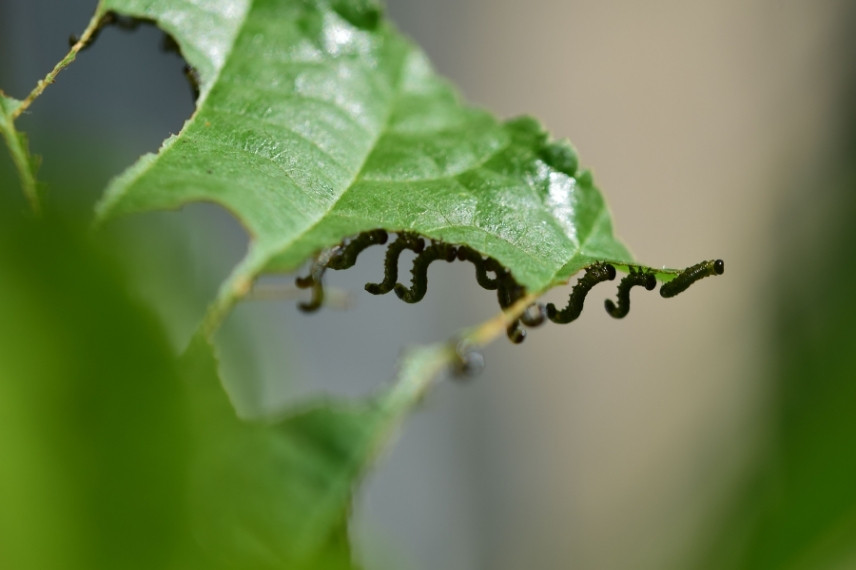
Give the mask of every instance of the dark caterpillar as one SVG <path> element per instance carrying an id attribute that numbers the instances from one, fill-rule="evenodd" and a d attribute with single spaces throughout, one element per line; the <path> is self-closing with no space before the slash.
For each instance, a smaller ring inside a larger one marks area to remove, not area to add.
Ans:
<path id="1" fill-rule="evenodd" d="M 561 324 L 566 324 L 578 318 L 582 311 L 585 298 L 592 287 L 601 282 L 614 279 L 616 275 L 616 270 L 611 264 L 597 263 L 585 269 L 585 274 L 581 277 L 573 288 L 569 300 L 568 305 L 560 312 L 552 302 L 546 306 L 547 317 L 552 321 Z"/>
<path id="2" fill-rule="evenodd" d="M 387 249 L 384 264 L 384 280 L 380 283 L 367 283 L 364 288 L 368 292 L 375 295 L 384 294 L 392 291 L 396 284 L 398 277 L 398 259 L 401 253 L 405 249 L 410 249 L 418 254 L 424 250 L 425 246 L 424 240 L 420 237 L 414 234 L 402 232 L 395 241 Z"/>
<path id="3" fill-rule="evenodd" d="M 525 295 L 525 291 L 513 278 L 510 272 L 504 271 L 498 276 L 497 291 L 497 296 L 500 307 L 504 309 L 508 308 Z"/>
<path id="4" fill-rule="evenodd" d="M 483 258 L 481 254 L 466 246 L 459 246 L 457 256 L 459 260 L 472 262 L 476 270 L 476 278 L 479 285 L 483 288 L 489 290 L 493 290 L 497 289 L 499 282 L 499 274 L 505 270 L 501 265 L 492 258 Z M 492 272 L 496 274 L 497 278 L 492 278 L 488 276 L 488 272 Z"/>
<path id="5" fill-rule="evenodd" d="M 298 308 L 304 312 L 315 312 L 322 306 L 324 298 L 323 281 L 323 276 L 328 268 L 339 270 L 352 267 L 356 263 L 357 255 L 371 245 L 387 243 L 388 235 L 385 230 L 375 230 L 361 234 L 355 238 L 327 251 L 316 259 L 311 266 L 309 275 L 305 277 L 297 277 L 295 281 L 296 286 L 303 289 L 312 288 L 312 297 L 309 303 L 299 303 Z"/>
<path id="6" fill-rule="evenodd" d="M 454 246 L 441 242 L 433 242 L 414 258 L 413 266 L 411 270 L 412 276 L 412 284 L 410 288 L 398 283 L 393 287 L 398 298 L 408 303 L 415 303 L 421 301 L 427 291 L 427 273 L 429 265 L 434 261 L 440 259 L 451 262 L 457 258 L 458 252 Z"/>
<path id="7" fill-rule="evenodd" d="M 507 327 L 506 331 L 508 339 L 514 344 L 518 344 L 522 343 L 525 339 L 527 334 L 525 330 L 520 327 L 520 319 L 516 319 Z"/>
<path id="8" fill-rule="evenodd" d="M 660 289 L 660 295 L 665 298 L 672 297 L 684 291 L 695 282 L 705 277 L 715 275 L 720 275 L 724 273 L 724 261 L 720 259 L 715 260 L 710 260 L 701 262 L 686 269 L 671 281 L 663 285 Z"/>
<path id="9" fill-rule="evenodd" d="M 615 318 L 623 318 L 628 314 L 630 307 L 630 289 L 635 286 L 644 286 L 646 290 L 653 290 L 656 286 L 656 279 L 653 273 L 645 271 L 642 268 L 630 266 L 630 272 L 619 282 L 617 294 L 618 300 L 617 305 L 611 300 L 605 300 L 605 308 L 609 315 Z"/>
<path id="10" fill-rule="evenodd" d="M 298 303 L 298 307 L 301 311 L 309 313 L 317 311 L 322 306 L 324 298 L 324 292 L 322 280 L 323 275 L 326 269 L 325 265 L 315 262 L 310 269 L 310 275 L 303 277 L 298 276 L 295 280 L 296 287 L 303 289 L 312 288 L 312 294 L 311 300 L 307 303 L 303 302 Z"/>
<path id="11" fill-rule="evenodd" d="M 529 327 L 537 327 L 545 322 L 544 306 L 538 303 L 529 306 L 520 317 L 511 323 L 506 330 L 508 338 L 515 344 L 522 342 L 526 336 L 526 331 L 520 328 L 521 323 Z M 526 294 L 525 289 L 514 280 L 510 272 L 500 267 L 497 271 L 497 295 L 499 304 L 502 309 L 507 309 L 513 305 Z M 490 258 L 489 260 L 496 262 Z"/>
<path id="12" fill-rule="evenodd" d="M 484 289 L 496 290 L 500 308 L 507 309 L 526 294 L 525 290 L 499 262 L 490 257 L 484 257 L 477 251 L 467 246 L 457 246 L 434 240 L 426 246 L 425 240 L 416 234 L 408 232 L 398 232 L 397 239 L 388 246 L 384 263 L 384 279 L 379 283 L 366 283 L 365 290 L 373 294 L 385 294 L 394 290 L 398 297 L 408 303 L 415 303 L 423 299 L 427 291 L 427 274 L 430 264 L 438 259 L 452 263 L 455 259 L 472 262 L 475 267 L 477 281 Z M 299 303 L 299 309 L 305 312 L 313 312 L 321 307 L 324 299 L 323 276 L 326 269 L 347 269 L 355 264 L 359 253 L 371 245 L 384 244 L 388 241 L 388 232 L 379 229 L 363 233 L 319 255 L 311 266 L 309 275 L 295 279 L 298 288 L 312 288 L 312 299 L 307 303 Z M 525 338 L 526 332 L 520 325 L 532 327 L 542 324 L 545 320 L 544 306 L 536 303 L 527 308 L 523 315 L 508 326 L 507 333 L 512 342 L 519 343 Z M 416 253 L 411 271 L 412 277 L 410 287 L 397 282 L 399 257 L 406 248 Z"/>
<path id="13" fill-rule="evenodd" d="M 377 244 L 382 245 L 388 241 L 388 233 L 384 230 L 380 229 L 363 233 L 339 246 L 338 251 L 330 260 L 327 264 L 327 267 L 335 270 L 340 270 L 347 269 L 355 265 L 358 256 L 362 251 L 371 246 Z"/>
<path id="14" fill-rule="evenodd" d="M 503 310 L 507 310 L 526 295 L 526 289 L 516 281 L 510 271 L 493 258 L 484 256 L 470 247 L 433 240 L 426 246 L 425 239 L 414 233 L 402 231 L 387 248 L 384 264 L 384 279 L 379 283 L 367 283 L 364 288 L 371 294 L 384 294 L 394 290 L 398 297 L 408 303 L 416 303 L 426 296 L 428 267 L 436 260 L 451 262 L 456 259 L 473 263 L 478 284 L 487 290 L 496 290 L 498 303 Z M 555 323 L 566 324 L 578 318 L 582 311 L 586 295 L 598 283 L 616 278 L 616 268 L 608 263 L 598 262 L 585 269 L 585 273 L 573 287 L 567 306 L 559 311 L 552 302 L 546 306 L 535 302 L 506 327 L 507 336 L 514 343 L 521 343 L 527 335 L 524 327 L 537 327 L 548 318 Z M 379 229 L 361 233 L 357 236 L 319 254 L 313 263 L 308 276 L 296 278 L 298 288 L 312 288 L 312 297 L 308 303 L 300 303 L 299 308 L 307 313 L 318 310 L 324 302 L 323 276 L 327 268 L 339 270 L 353 266 L 361 252 L 372 245 L 386 244 L 390 236 L 385 230 Z M 613 318 L 622 318 L 628 314 L 630 306 L 630 290 L 635 286 L 643 286 L 649 291 L 656 287 L 656 279 L 653 270 L 631 265 L 628 273 L 618 285 L 617 302 L 605 300 L 605 308 Z M 659 290 L 662 297 L 671 297 L 683 291 L 696 281 L 706 276 L 724 273 L 723 260 L 710 260 L 687 268 Z M 399 257 L 406 248 L 416 253 L 411 270 L 412 277 L 410 287 L 398 282 Z"/>

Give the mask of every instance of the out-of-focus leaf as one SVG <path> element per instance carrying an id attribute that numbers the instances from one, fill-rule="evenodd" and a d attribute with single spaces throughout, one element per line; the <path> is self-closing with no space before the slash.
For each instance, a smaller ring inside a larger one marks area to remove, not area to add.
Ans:
<path id="1" fill-rule="evenodd" d="M 0 94 L 0 112 L 3 116 L 7 117 L 11 117 L 12 113 L 21 105 L 20 101 L 2 94 Z"/>
<path id="2" fill-rule="evenodd" d="M 325 400 L 308 404 L 268 423 L 238 419 L 218 380 L 216 362 L 209 346 L 198 339 L 186 353 L 177 371 L 163 335 L 149 314 L 129 300 L 115 269 L 77 231 L 63 230 L 61 222 L 20 222 L 6 208 L 0 214 L 0 457 L 0 566 L 19 569 L 151 569 L 171 567 L 241 569 L 353 569 L 347 527 L 354 488 L 415 403 L 449 349 L 427 348 L 404 360 L 401 382 L 376 396 L 358 401 Z"/>
<path id="3" fill-rule="evenodd" d="M 19 570 L 69 569 L 80 570 L 163 568 L 171 559 L 186 529 L 183 502 L 187 449 L 184 394 L 167 344 L 152 315 L 130 300 L 114 266 L 97 253 L 82 235 L 54 218 L 42 223 L 20 221 L 2 202 L 0 210 L 0 504 L 0 567 Z"/>
<path id="4" fill-rule="evenodd" d="M 539 123 L 527 118 L 500 123 L 488 113 L 461 104 L 455 91 L 432 71 L 424 55 L 381 17 L 377 3 L 366 0 L 259 0 L 249 3 L 180 4 L 165 0 L 107 0 L 101 7 L 153 20 L 173 35 L 189 62 L 202 72 L 203 92 L 197 110 L 178 135 L 167 140 L 157 155 L 148 155 L 112 182 L 100 207 L 102 219 L 129 212 L 178 207 L 197 200 L 218 202 L 237 216 L 252 235 L 252 249 L 239 274 L 243 282 L 264 270 L 294 271 L 308 256 L 347 237 L 369 229 L 406 230 L 453 243 L 465 244 L 504 263 L 524 287 L 537 292 L 564 281 L 582 267 L 602 258 L 626 264 L 632 260 L 624 246 L 613 237 L 611 217 L 589 174 L 578 170 L 576 153 L 567 142 L 551 142 Z"/>
<path id="5" fill-rule="evenodd" d="M 347 536 L 347 523 L 355 486 L 419 398 L 423 380 L 429 383 L 435 362 L 445 362 L 440 353 L 448 348 L 426 348 L 405 360 L 398 385 L 374 397 L 359 401 L 325 400 L 308 404 L 271 422 L 245 421 L 237 418 L 218 380 L 216 362 L 210 346 L 197 339 L 184 357 L 184 373 L 190 388 L 194 407 L 195 445 L 191 486 L 194 535 L 198 538 L 205 567 L 230 569 L 257 568 L 353 568 Z"/>
<path id="6" fill-rule="evenodd" d="M 15 128 L 13 114 L 21 106 L 22 102 L 16 99 L 7 96 L 0 91 L 0 134 L 4 139 L 14 164 L 17 170 L 22 190 L 34 211 L 39 212 L 41 207 L 36 178 L 36 174 L 39 164 L 38 158 L 30 154 L 28 141 L 26 135 Z M 1 195 L 0 199 L 5 199 Z"/>

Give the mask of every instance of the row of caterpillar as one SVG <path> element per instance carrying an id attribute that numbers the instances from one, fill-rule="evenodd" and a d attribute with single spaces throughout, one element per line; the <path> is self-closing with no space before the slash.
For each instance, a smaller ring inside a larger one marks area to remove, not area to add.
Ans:
<path id="1" fill-rule="evenodd" d="M 403 231 L 386 248 L 383 280 L 377 283 L 366 283 L 365 290 L 376 295 L 394 291 L 397 297 L 408 303 L 416 303 L 424 297 L 427 291 L 427 272 L 431 263 L 438 260 L 449 262 L 457 260 L 468 261 L 474 265 L 478 284 L 486 290 L 496 290 L 500 307 L 505 311 L 526 294 L 525 289 L 513 278 L 512 273 L 494 258 L 482 256 L 479 252 L 465 245 L 453 245 L 437 240 L 427 240 L 415 233 Z M 587 268 L 572 290 L 567 304 L 561 311 L 552 302 L 545 306 L 539 303 L 529 306 L 523 314 L 507 327 L 507 336 L 513 343 L 520 343 L 525 339 L 526 331 L 520 326 L 537 327 L 547 319 L 560 324 L 570 323 L 580 316 L 587 293 L 599 282 L 615 280 L 616 268 L 608 263 L 595 263 Z M 361 252 L 372 245 L 384 245 L 390 240 L 386 230 L 377 229 L 363 233 L 319 254 L 312 264 L 308 276 L 296 278 L 296 287 L 313 290 L 311 300 L 297 305 L 303 312 L 314 312 L 322 306 L 324 299 L 323 276 L 327 269 L 343 270 L 353 266 Z M 616 302 L 605 300 L 605 308 L 613 318 L 622 318 L 628 314 L 630 306 L 630 290 L 635 286 L 644 286 L 648 291 L 656 288 L 656 279 L 652 270 L 630 265 L 629 272 L 619 283 Z M 677 295 L 699 279 L 724 273 L 723 260 L 711 260 L 702 262 L 686 269 L 661 287 L 660 295 L 667 298 Z M 399 258 L 404 249 L 416 253 L 411 270 L 412 278 L 409 286 L 398 281 Z"/>
<path id="2" fill-rule="evenodd" d="M 367 283 L 364 288 L 370 293 L 378 295 L 394 291 L 397 297 L 408 303 L 420 302 L 427 292 L 427 272 L 431 263 L 438 260 L 449 262 L 457 260 L 472 262 L 476 270 L 476 279 L 480 286 L 488 290 L 496 290 L 500 307 L 506 309 L 525 295 L 525 289 L 513 279 L 511 272 L 493 258 L 486 258 L 468 246 L 453 245 L 437 240 L 426 240 L 417 234 L 409 232 L 398 232 L 396 240 L 388 245 L 385 257 L 383 280 L 377 283 Z M 298 308 L 305 312 L 314 312 L 322 307 L 324 298 L 323 275 L 327 269 L 343 270 L 353 266 L 361 252 L 372 245 L 382 245 L 388 243 L 389 235 L 385 230 L 372 230 L 361 234 L 329 250 L 323 251 L 314 261 L 307 276 L 296 278 L 296 287 L 312 289 L 312 297 L 308 303 L 299 303 Z M 536 326 L 545 321 L 541 305 L 534 305 L 508 327 L 508 335 L 512 342 L 519 343 L 526 337 L 526 331 L 519 325 Z M 399 258 L 404 249 L 416 253 L 411 270 L 412 277 L 410 286 L 398 282 Z"/>

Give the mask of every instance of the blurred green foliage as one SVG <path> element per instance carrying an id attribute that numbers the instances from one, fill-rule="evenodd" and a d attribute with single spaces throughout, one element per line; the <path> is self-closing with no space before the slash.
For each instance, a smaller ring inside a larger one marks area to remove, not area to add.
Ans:
<path id="1" fill-rule="evenodd" d="M 127 278 L 129 265 L 146 258 L 144 233 L 115 240 L 116 234 L 95 233 L 78 219 L 53 213 L 40 220 L 4 200 L 0 208 L 0 458 L 0 568 L 44 570 L 195 568 L 233 570 L 268 569 L 352 569 L 347 527 L 353 488 L 410 405 L 394 406 L 384 393 L 364 400 L 338 401 L 329 399 L 302 404 L 277 418 L 249 421 L 238 418 L 222 386 L 214 348 L 198 336 L 179 357 L 172 351 L 163 327 Z"/>
<path id="2" fill-rule="evenodd" d="M 386 413 L 371 402 L 309 405 L 274 422 L 248 422 L 238 419 L 219 381 L 216 359 L 208 343 L 197 340 L 179 360 L 171 351 L 161 327 L 149 309 L 133 298 L 115 252 L 106 252 L 83 227 L 58 216 L 36 221 L 8 206 L 0 212 L 0 464 L 0 567 L 20 569 L 111 569 L 202 568 L 206 569 L 351 568 L 346 529 L 352 486 L 375 449 Z"/>
<path id="3" fill-rule="evenodd" d="M 82 221 L 53 213 L 38 221 L 27 215 L 25 202 L 7 175 L 8 159 L 0 161 L 0 383 L 0 568 L 22 569 L 351 568 L 347 529 L 351 493 L 394 421 L 376 400 L 308 404 L 274 421 L 240 421 L 222 389 L 212 348 L 197 339 L 182 357 L 175 355 L 153 308 L 145 306 L 126 277 L 127 267 L 144 249 L 114 251 L 97 242 Z M 778 275 L 771 276 L 770 333 L 775 351 L 770 378 L 774 391 L 769 439 L 747 480 L 713 533 L 696 567 L 747 569 L 831 569 L 856 567 L 856 336 L 851 332 L 856 318 L 856 265 L 849 262 L 856 235 L 856 116 L 849 116 L 849 130 L 812 188 L 823 188 L 825 198 L 801 197 L 821 208 L 825 223 L 799 231 L 784 227 Z M 371 11 L 349 15 L 368 27 L 375 25 Z M 799 217 L 798 205 L 784 217 Z"/>
<path id="4" fill-rule="evenodd" d="M 747 478 L 711 540 L 699 568 L 756 570 L 777 569 L 812 570 L 856 568 L 856 335 L 853 328 L 856 321 L 856 264 L 851 262 L 856 236 L 856 118 L 852 103 L 856 78 L 850 69 L 850 89 L 840 110 L 842 129 L 833 151 L 808 180 L 798 176 L 792 195 L 784 194 L 778 209 L 780 216 L 778 262 L 767 286 L 771 296 L 763 300 L 770 315 L 767 328 L 772 349 L 768 373 L 771 392 L 767 438 Z"/>
<path id="5" fill-rule="evenodd" d="M 14 208 L 2 203 L 0 220 L 0 465 L 0 567 L 21 569 L 164 568 L 185 528 L 184 494 L 187 465 L 188 431 L 185 394 L 174 361 L 159 326 L 147 309 L 130 299 L 118 267 L 75 226 L 62 218 L 31 221 L 17 215 Z"/>

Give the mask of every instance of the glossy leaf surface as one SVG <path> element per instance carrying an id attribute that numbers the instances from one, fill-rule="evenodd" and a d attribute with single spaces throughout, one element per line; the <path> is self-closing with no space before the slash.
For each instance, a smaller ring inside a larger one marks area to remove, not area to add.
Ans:
<path id="1" fill-rule="evenodd" d="M 201 71 L 202 92 L 197 111 L 178 135 L 167 140 L 157 155 L 147 155 L 112 183 L 99 209 L 102 217 L 161 208 L 176 208 L 193 201 L 214 201 L 235 213 L 251 234 L 253 246 L 242 274 L 249 279 L 263 271 L 294 271 L 308 256 L 349 236 L 371 229 L 407 230 L 452 243 L 465 244 L 504 263 L 522 285 L 536 292 L 563 281 L 596 259 L 628 264 L 631 255 L 613 235 L 610 215 L 588 172 L 579 172 L 576 154 L 567 142 L 551 142 L 537 121 L 526 118 L 501 123 L 489 114 L 462 104 L 453 89 L 435 74 L 423 54 L 380 17 L 377 5 L 368 1 L 264 0 L 243 3 L 215 2 L 205 7 L 164 1 L 110 0 L 102 8 L 154 20 L 175 37 L 189 63 Z"/>

